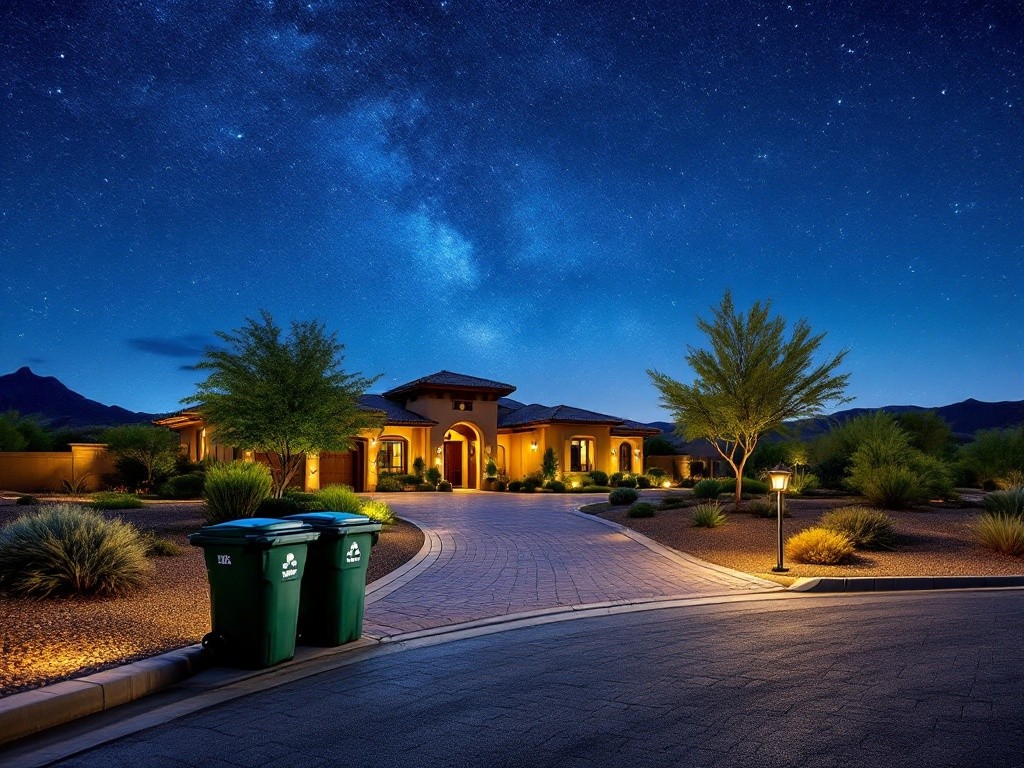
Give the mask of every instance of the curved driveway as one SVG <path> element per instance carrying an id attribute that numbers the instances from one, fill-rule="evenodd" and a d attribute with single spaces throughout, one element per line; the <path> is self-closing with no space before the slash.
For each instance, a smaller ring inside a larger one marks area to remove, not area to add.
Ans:
<path id="1" fill-rule="evenodd" d="M 371 589 L 368 593 L 364 632 L 374 636 L 385 636 L 542 609 L 674 597 L 688 597 L 778 589 L 771 583 L 648 547 L 593 518 L 573 513 L 578 506 L 595 500 L 582 495 L 455 493 L 451 494 L 388 494 L 385 498 L 397 513 L 427 527 L 431 551 L 418 576 L 396 588 Z"/>

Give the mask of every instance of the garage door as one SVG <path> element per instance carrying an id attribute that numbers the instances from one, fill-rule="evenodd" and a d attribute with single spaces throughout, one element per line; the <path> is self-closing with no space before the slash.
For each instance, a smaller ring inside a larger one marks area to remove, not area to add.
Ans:
<path id="1" fill-rule="evenodd" d="M 361 452 L 357 450 L 342 452 L 324 452 L 320 454 L 320 486 L 343 484 L 351 487 L 358 492 L 363 492 L 363 478 L 364 472 L 361 459 Z"/>

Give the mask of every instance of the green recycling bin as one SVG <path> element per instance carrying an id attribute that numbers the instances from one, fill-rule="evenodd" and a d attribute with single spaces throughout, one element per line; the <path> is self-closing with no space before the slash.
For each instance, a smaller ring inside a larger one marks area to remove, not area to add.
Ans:
<path id="1" fill-rule="evenodd" d="M 318 540 L 310 545 L 307 567 L 302 583 L 298 628 L 301 642 L 308 645 L 335 646 L 354 641 L 361 636 L 365 602 L 366 576 L 371 547 L 378 541 L 381 524 L 357 514 L 328 511 L 304 513 L 290 516 L 286 520 L 309 524 L 319 535 Z"/>
<path id="2" fill-rule="evenodd" d="M 246 668 L 264 668 L 292 658 L 295 652 L 296 632 L 302 578 L 307 559 L 307 546 L 320 535 L 303 521 L 260 518 L 248 518 L 207 526 L 189 536 L 190 544 L 203 547 L 210 585 L 212 631 L 203 638 L 203 646 L 209 650 L 218 664 Z"/>

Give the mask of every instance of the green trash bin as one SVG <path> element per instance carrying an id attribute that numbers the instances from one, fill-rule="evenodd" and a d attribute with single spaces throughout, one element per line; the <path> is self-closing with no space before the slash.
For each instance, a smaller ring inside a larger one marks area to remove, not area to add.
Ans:
<path id="1" fill-rule="evenodd" d="M 217 664 L 246 668 L 264 668 L 292 658 L 294 654 L 302 575 L 306 564 L 308 544 L 320 535 L 304 522 L 262 518 L 249 518 L 207 526 L 189 536 L 190 544 L 203 547 L 210 585 L 212 631 L 203 638 L 203 646 L 211 652 Z"/>
<path id="2" fill-rule="evenodd" d="M 321 536 L 310 547 L 306 572 L 302 583 L 298 630 L 301 642 L 308 645 L 335 646 L 360 639 L 364 612 L 366 575 L 371 548 L 377 542 L 381 524 L 357 514 L 328 511 L 304 513 L 290 516 L 286 520 L 308 523 Z"/>

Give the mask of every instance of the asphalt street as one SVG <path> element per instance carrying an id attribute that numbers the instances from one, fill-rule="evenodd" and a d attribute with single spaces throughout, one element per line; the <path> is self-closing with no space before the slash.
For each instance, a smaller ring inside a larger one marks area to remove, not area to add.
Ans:
<path id="1" fill-rule="evenodd" d="M 385 655 L 244 697 L 146 730 L 57 763 L 66 767 L 166 766 L 315 768 L 319 766 L 588 766 L 592 765 L 661 766 L 1021 766 L 1024 760 L 1024 592 L 1009 590 L 808 597 L 625 614 L 538 626 Z"/>

